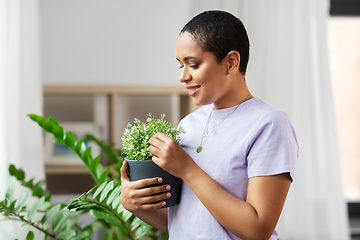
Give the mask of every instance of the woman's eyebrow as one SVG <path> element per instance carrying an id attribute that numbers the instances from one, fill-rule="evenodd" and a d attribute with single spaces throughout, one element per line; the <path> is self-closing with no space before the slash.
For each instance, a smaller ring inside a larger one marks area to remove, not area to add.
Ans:
<path id="1" fill-rule="evenodd" d="M 188 57 L 184 57 L 183 61 L 186 61 L 190 59 L 199 59 L 199 58 L 191 56 L 186 56 Z M 180 61 L 177 57 L 176 60 L 180 62 Z"/>

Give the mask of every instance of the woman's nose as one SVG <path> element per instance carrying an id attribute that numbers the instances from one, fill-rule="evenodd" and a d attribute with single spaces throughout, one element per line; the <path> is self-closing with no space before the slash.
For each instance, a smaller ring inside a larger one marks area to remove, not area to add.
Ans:
<path id="1" fill-rule="evenodd" d="M 184 67 L 180 74 L 179 79 L 180 82 L 183 82 L 191 80 L 191 74 L 187 71 L 186 71 L 185 67 Z"/>

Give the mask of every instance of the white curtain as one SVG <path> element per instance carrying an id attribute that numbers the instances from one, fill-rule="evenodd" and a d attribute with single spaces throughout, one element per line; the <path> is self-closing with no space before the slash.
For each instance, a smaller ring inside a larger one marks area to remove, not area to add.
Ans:
<path id="1" fill-rule="evenodd" d="M 0 0 L 0 199 L 4 199 L 6 189 L 10 182 L 16 183 L 16 180 L 10 176 L 8 170 L 9 164 L 13 164 L 18 168 L 22 168 L 26 174 L 26 180 L 33 178 L 37 180 L 44 179 L 45 175 L 43 160 L 42 137 L 42 132 L 39 126 L 26 115 L 29 113 L 42 114 L 42 85 L 40 77 L 40 61 L 39 42 L 38 19 L 38 4 L 37 0 Z M 34 231 L 36 239 L 42 239 L 44 238 L 33 229 L 28 227 L 22 227 L 22 223 L 16 223 L 13 221 L 0 221 L 0 239 L 26 239 L 27 230 L 31 229 Z M 14 197 L 18 197 L 23 189 L 17 184 Z M 30 203 L 34 199 L 29 199 Z"/>
<path id="2" fill-rule="evenodd" d="M 331 87 L 329 72 L 327 41 L 327 23 L 329 11 L 329 0 L 244 0 L 240 1 L 232 0 L 218 0 L 206 1 L 192 0 L 194 14 L 210 9 L 221 9 L 229 11 L 238 16 L 243 22 L 249 33 L 251 47 L 249 67 L 247 75 L 247 81 L 253 94 L 285 111 L 291 118 L 297 133 L 300 149 L 300 155 L 298 159 L 294 182 L 291 187 L 287 201 L 278 225 L 280 239 L 289 240 L 345 240 L 350 239 L 349 226 L 346 209 L 346 204 L 341 187 L 341 181 L 339 161 Z"/>

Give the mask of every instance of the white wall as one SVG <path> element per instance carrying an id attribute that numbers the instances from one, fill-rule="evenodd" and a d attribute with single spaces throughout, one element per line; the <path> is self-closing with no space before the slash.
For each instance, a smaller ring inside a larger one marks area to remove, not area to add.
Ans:
<path id="1" fill-rule="evenodd" d="M 42 92 L 40 74 L 39 38 L 38 7 L 39 0 L 0 0 L 0 96 L 0 146 L 0 199 L 3 200 L 7 186 L 13 181 L 17 187 L 13 198 L 17 198 L 25 189 L 16 181 L 14 177 L 10 177 L 8 170 L 9 165 L 13 164 L 18 168 L 22 168 L 25 172 L 27 181 L 34 178 L 36 182 L 45 178 L 43 159 L 42 131 L 40 127 L 27 116 L 28 113 L 42 114 Z M 23 222 L 11 221 L 4 221 L 0 220 L 0 239 L 25 239 L 28 231 L 31 230 L 35 232 L 35 239 L 44 239 L 43 234 L 39 234 L 37 230 L 30 226 L 23 226 Z M 35 202 L 35 198 L 30 197 L 26 204 L 30 206 Z"/>
<path id="2" fill-rule="evenodd" d="M 44 0 L 40 2 L 40 29 L 43 84 L 84 84 L 88 85 L 97 84 L 113 85 L 117 84 L 138 85 L 142 84 L 149 85 L 171 85 L 178 84 L 178 64 L 175 58 L 175 43 L 180 30 L 190 17 L 190 0 L 175 1 L 161 0 L 154 0 L 150 1 L 140 0 L 127 1 L 119 0 Z"/>

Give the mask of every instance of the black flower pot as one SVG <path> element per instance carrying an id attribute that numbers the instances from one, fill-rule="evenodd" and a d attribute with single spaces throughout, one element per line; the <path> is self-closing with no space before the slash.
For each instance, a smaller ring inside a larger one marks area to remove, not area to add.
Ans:
<path id="1" fill-rule="evenodd" d="M 125 159 L 128 163 L 128 168 L 130 180 L 134 181 L 147 178 L 160 177 L 163 179 L 163 182 L 157 185 L 163 185 L 167 184 L 171 186 L 170 192 L 172 197 L 165 199 L 166 204 L 164 208 L 172 206 L 178 204 L 180 200 L 182 180 L 172 175 L 158 166 L 151 160 L 131 160 Z"/>

